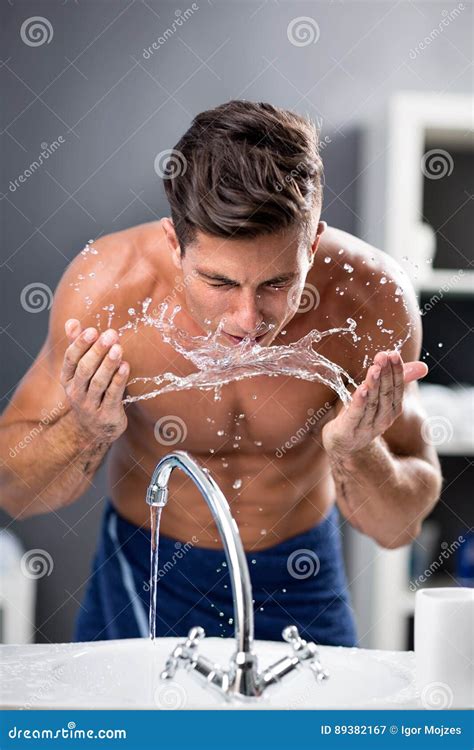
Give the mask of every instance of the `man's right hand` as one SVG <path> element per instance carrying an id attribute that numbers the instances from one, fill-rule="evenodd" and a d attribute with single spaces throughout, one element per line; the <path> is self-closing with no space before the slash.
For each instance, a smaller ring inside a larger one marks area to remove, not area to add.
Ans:
<path id="1" fill-rule="evenodd" d="M 119 336 L 115 330 L 109 329 L 98 337 L 98 331 L 94 328 L 88 328 L 83 331 L 78 319 L 68 319 L 65 325 L 66 334 L 70 343 L 65 353 L 61 374 L 61 384 L 65 390 L 68 401 L 81 427 L 92 440 L 104 440 L 112 443 L 126 430 L 128 422 L 122 402 L 129 372 L 129 365 L 122 360 L 122 347 L 117 343 Z"/>

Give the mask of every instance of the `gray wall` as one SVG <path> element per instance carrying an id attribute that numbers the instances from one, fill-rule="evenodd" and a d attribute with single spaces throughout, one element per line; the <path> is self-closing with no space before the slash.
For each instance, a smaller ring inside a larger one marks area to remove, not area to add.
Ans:
<path id="1" fill-rule="evenodd" d="M 183 15 L 191 3 L 85 0 L 78 3 L 41 0 L 16 1 L 12 6 L 2 3 L 3 28 L 2 106 L 2 300 L 6 307 L 3 317 L 1 392 L 5 406 L 17 383 L 33 361 L 46 335 L 49 311 L 29 313 L 21 305 L 20 294 L 27 284 L 41 282 L 53 290 L 68 263 L 90 238 L 168 214 L 163 190 L 153 168 L 156 153 L 173 146 L 196 113 L 233 98 L 264 100 L 321 119 L 324 135 L 332 140 L 323 152 L 326 170 L 325 221 L 368 237 L 371 229 L 360 225 L 360 138 L 366 123 L 377 116 L 390 94 L 399 89 L 462 92 L 471 90 L 470 76 L 472 4 L 465 0 L 465 9 L 423 50 L 410 54 L 443 18 L 442 12 L 457 5 L 444 2 L 269 2 L 198 0 L 196 9 L 147 60 L 142 53 L 171 28 L 179 8 Z M 62 512 L 15 523 L 2 514 L 0 523 L 11 527 L 28 547 L 46 549 L 54 559 L 53 573 L 38 582 L 37 641 L 68 641 L 96 539 L 105 485 L 103 470 L 86 496 Z M 290 21 L 304 15 L 316 20 L 320 39 L 304 46 L 291 45 L 286 32 Z M 44 16 L 54 31 L 49 43 L 33 46 L 22 41 L 21 26 L 30 16 Z M 39 155 L 44 143 L 51 144 L 61 136 L 64 141 L 43 165 L 14 190 L 10 186 Z"/>

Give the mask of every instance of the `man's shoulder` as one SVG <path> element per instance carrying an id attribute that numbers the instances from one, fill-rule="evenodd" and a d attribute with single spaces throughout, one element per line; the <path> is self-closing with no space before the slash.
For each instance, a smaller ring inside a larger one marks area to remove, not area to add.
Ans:
<path id="1" fill-rule="evenodd" d="M 413 290 L 407 274 L 397 261 L 380 249 L 352 234 L 329 225 L 322 235 L 318 252 L 318 270 L 324 269 L 324 275 L 331 279 L 334 287 L 339 285 L 339 291 L 347 291 L 349 300 L 373 307 L 371 300 L 389 296 L 401 296 L 395 294 L 397 288 L 412 299 Z"/>
<path id="2" fill-rule="evenodd" d="M 347 340 L 348 358 L 353 360 L 354 372 L 373 359 L 377 351 L 390 349 L 401 344 L 403 353 L 411 359 L 419 348 L 421 324 L 416 296 L 408 276 L 400 265 L 384 251 L 351 234 L 333 227 L 328 227 L 323 234 L 317 253 L 319 261 L 313 277 L 320 293 L 321 304 L 332 325 L 341 326 L 351 317 L 357 324 L 356 332 L 360 339 L 355 345 Z M 318 283 L 318 275 L 324 279 Z"/>
<path id="3" fill-rule="evenodd" d="M 106 234 L 87 244 L 80 250 L 66 269 L 55 293 L 56 306 L 64 310 L 67 317 L 74 317 L 80 320 L 83 327 L 96 326 L 100 318 L 105 325 L 109 317 L 108 313 L 113 312 L 110 324 L 114 327 L 121 325 L 127 320 L 129 308 L 133 308 L 147 297 L 155 295 L 160 286 L 160 251 L 163 247 L 163 240 L 160 222 L 150 222 Z"/>

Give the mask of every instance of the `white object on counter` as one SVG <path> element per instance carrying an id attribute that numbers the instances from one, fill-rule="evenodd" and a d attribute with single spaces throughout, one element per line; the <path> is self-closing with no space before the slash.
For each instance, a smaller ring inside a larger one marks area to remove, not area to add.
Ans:
<path id="1" fill-rule="evenodd" d="M 10 531 L 6 529 L 0 529 L 0 600 L 1 622 L 1 642 L 21 644 L 32 643 L 34 635 L 34 615 L 36 592 L 36 581 L 33 575 L 27 576 L 22 567 L 22 562 L 24 558 L 24 550 L 18 538 Z"/>
<path id="2" fill-rule="evenodd" d="M 415 608 L 415 648 L 417 684 L 423 702 L 427 708 L 469 708 L 473 706 L 474 687 L 474 589 L 459 587 L 422 589 L 416 593 Z"/>

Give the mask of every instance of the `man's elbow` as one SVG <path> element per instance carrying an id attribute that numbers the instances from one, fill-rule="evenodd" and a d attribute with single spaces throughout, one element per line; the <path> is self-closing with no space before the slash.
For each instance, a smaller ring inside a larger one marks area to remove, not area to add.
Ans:
<path id="1" fill-rule="evenodd" d="M 423 504 L 422 508 L 416 507 L 416 517 L 407 524 L 403 529 L 391 534 L 375 538 L 375 541 L 382 547 L 386 549 L 396 549 L 410 544 L 417 539 L 421 532 L 423 520 L 429 515 L 439 500 L 441 493 L 443 480 L 440 467 L 426 464 L 417 493 L 417 497 L 423 499 Z"/>

